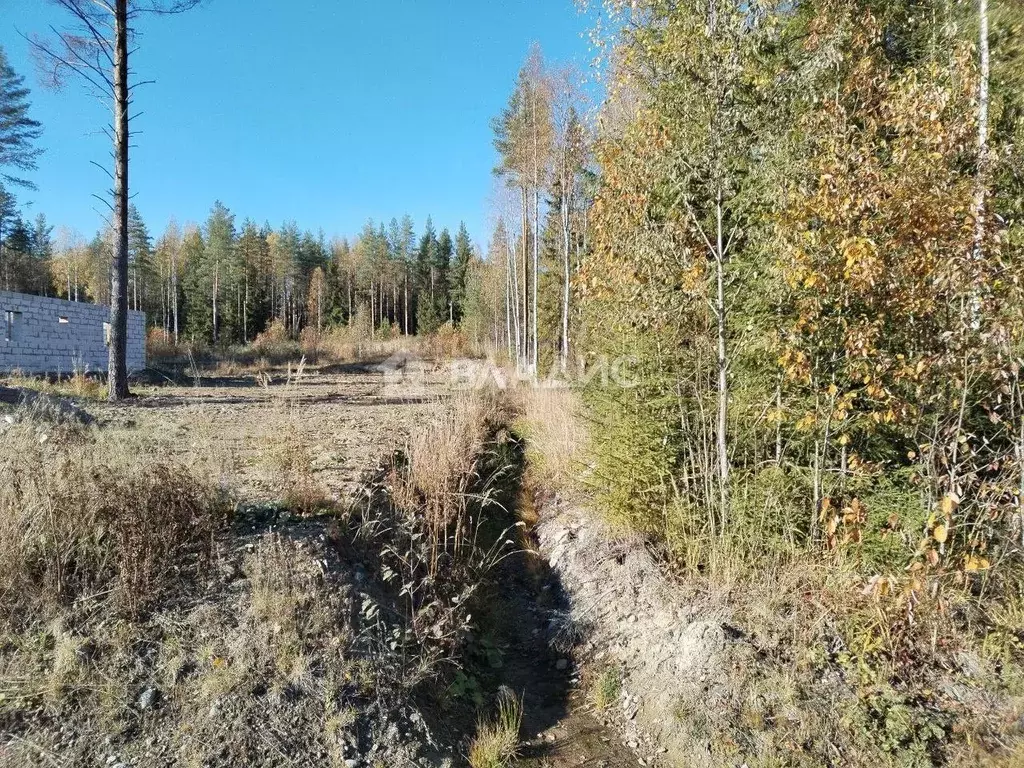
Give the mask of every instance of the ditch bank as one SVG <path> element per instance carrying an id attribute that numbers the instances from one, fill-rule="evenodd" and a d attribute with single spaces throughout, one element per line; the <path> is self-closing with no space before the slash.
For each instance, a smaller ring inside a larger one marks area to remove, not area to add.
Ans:
<path id="1" fill-rule="evenodd" d="M 726 651 L 731 632 L 722 615 L 708 605 L 689 604 L 681 599 L 680 590 L 666 579 L 662 568 L 639 537 L 613 535 L 594 515 L 552 494 L 538 498 L 539 519 L 534 530 L 540 553 L 564 593 L 565 621 L 579 637 L 574 650 L 574 662 L 582 668 L 582 685 L 591 714 L 602 726 L 616 730 L 619 740 L 633 751 L 641 765 L 697 765 L 703 753 L 711 764 L 711 752 L 690 734 L 680 702 L 702 700 L 710 711 L 722 708 L 729 697 Z"/>

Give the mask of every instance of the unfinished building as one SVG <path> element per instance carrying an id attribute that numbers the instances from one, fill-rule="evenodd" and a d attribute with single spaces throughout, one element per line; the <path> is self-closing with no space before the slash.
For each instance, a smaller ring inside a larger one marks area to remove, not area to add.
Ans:
<path id="1" fill-rule="evenodd" d="M 28 373 L 68 374 L 76 371 L 107 372 L 109 356 L 109 307 L 54 298 L 0 291 L 0 373 L 18 370 Z M 145 369 L 145 313 L 130 311 L 128 319 L 127 365 L 129 372 Z"/>

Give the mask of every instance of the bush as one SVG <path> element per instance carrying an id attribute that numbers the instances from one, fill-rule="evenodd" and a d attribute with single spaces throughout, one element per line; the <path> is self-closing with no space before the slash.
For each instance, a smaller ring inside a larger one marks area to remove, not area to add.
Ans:
<path id="1" fill-rule="evenodd" d="M 429 357 L 436 359 L 448 359 L 468 356 L 470 351 L 470 343 L 465 334 L 459 329 L 454 328 L 451 323 L 445 323 L 432 333 L 422 339 L 424 353 Z"/>

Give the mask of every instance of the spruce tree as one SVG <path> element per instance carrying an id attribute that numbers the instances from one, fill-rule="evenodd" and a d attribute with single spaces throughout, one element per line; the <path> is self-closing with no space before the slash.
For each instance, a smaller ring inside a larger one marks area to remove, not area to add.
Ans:
<path id="1" fill-rule="evenodd" d="M 24 77 L 17 74 L 11 67 L 2 48 L 0 48 L 0 180 L 8 184 L 34 189 L 35 185 L 25 179 L 3 172 L 4 167 L 19 172 L 30 172 L 36 169 L 36 159 L 42 151 L 32 145 L 42 134 L 41 124 L 29 117 L 30 104 L 27 100 L 30 92 L 24 85 Z"/>
<path id="2" fill-rule="evenodd" d="M 453 320 L 457 324 L 461 323 L 466 311 L 467 282 L 467 273 L 472 256 L 473 249 L 464 221 L 460 226 L 455 242 L 455 258 L 452 266 L 450 283 L 451 302 L 453 309 Z"/>
<path id="3" fill-rule="evenodd" d="M 435 311 L 442 324 L 446 321 L 452 321 L 452 310 L 450 298 L 450 288 L 449 284 L 451 264 L 453 252 L 453 245 L 451 237 L 447 229 L 443 229 L 438 239 L 433 264 L 436 275 L 434 294 Z"/>
<path id="4" fill-rule="evenodd" d="M 145 301 L 146 287 L 152 274 L 152 241 L 147 228 L 136 206 L 132 204 L 129 208 L 128 219 L 128 236 L 129 290 L 128 295 L 130 308 L 136 311 L 146 310 Z"/>

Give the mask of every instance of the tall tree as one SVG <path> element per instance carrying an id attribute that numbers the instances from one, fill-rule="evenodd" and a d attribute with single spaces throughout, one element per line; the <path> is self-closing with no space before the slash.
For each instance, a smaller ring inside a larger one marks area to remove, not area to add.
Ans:
<path id="1" fill-rule="evenodd" d="M 6 252 L 6 243 L 9 232 L 18 217 L 18 212 L 13 195 L 0 184 L 0 277 L 3 281 L 4 289 L 10 291 L 11 277 L 11 268 L 9 260 L 9 256 Z"/>
<path id="2" fill-rule="evenodd" d="M 234 221 L 234 216 L 221 201 L 216 201 L 207 220 L 204 257 L 208 294 L 211 299 L 212 318 L 211 327 L 212 340 L 215 345 L 221 339 L 221 331 L 223 308 L 219 303 L 224 292 L 224 285 L 229 284 L 234 272 L 236 243 Z"/>
<path id="3" fill-rule="evenodd" d="M 31 91 L 24 86 L 24 76 L 18 75 L 10 66 L 4 51 L 0 46 L 0 181 L 10 185 L 34 188 L 33 183 L 4 171 L 5 168 L 20 172 L 29 172 L 35 170 L 37 157 L 43 151 L 33 146 L 42 134 L 41 124 L 29 116 L 30 105 L 27 99 Z M 4 186 L 0 182 L 0 192 Z"/>
<path id="4" fill-rule="evenodd" d="M 540 256 L 540 209 L 541 191 L 546 185 L 549 172 L 553 137 L 551 109 L 551 90 L 540 47 L 534 45 L 520 72 L 516 86 L 505 109 L 493 122 L 494 145 L 499 154 L 499 163 L 494 172 L 519 191 L 521 198 L 524 323 L 529 332 L 524 340 L 523 363 L 536 371 L 538 358 L 537 290 Z M 532 246 L 532 275 L 528 256 Z"/>
<path id="5" fill-rule="evenodd" d="M 112 102 L 114 155 L 112 221 L 113 249 L 110 298 L 110 346 L 108 373 L 108 398 L 116 402 L 130 395 L 127 378 L 128 244 L 129 173 L 129 111 L 134 90 L 140 83 L 130 84 L 129 42 L 134 36 L 134 26 L 141 15 L 177 13 L 199 5 L 196 0 L 50 0 L 70 15 L 70 26 L 63 31 L 57 31 L 55 41 L 37 37 L 33 39 L 33 46 L 54 87 L 63 83 L 69 72 L 81 77 L 96 93 Z"/>
<path id="6" fill-rule="evenodd" d="M 451 304 L 453 308 L 453 322 L 460 323 L 465 314 L 467 294 L 467 280 L 470 263 L 473 256 L 473 249 L 468 232 L 464 223 L 460 223 L 455 242 L 454 260 L 451 271 Z"/>
<path id="7" fill-rule="evenodd" d="M 173 338 L 175 344 L 179 342 L 180 324 L 180 295 L 179 286 L 182 240 L 182 233 L 176 222 L 173 218 L 156 244 L 155 257 L 162 278 L 161 283 L 163 323 L 166 338 Z"/>
<path id="8" fill-rule="evenodd" d="M 145 223 L 135 204 L 130 204 L 128 218 L 128 249 L 130 305 L 136 312 L 145 309 L 145 297 L 148 273 L 151 267 L 152 241 Z"/>

